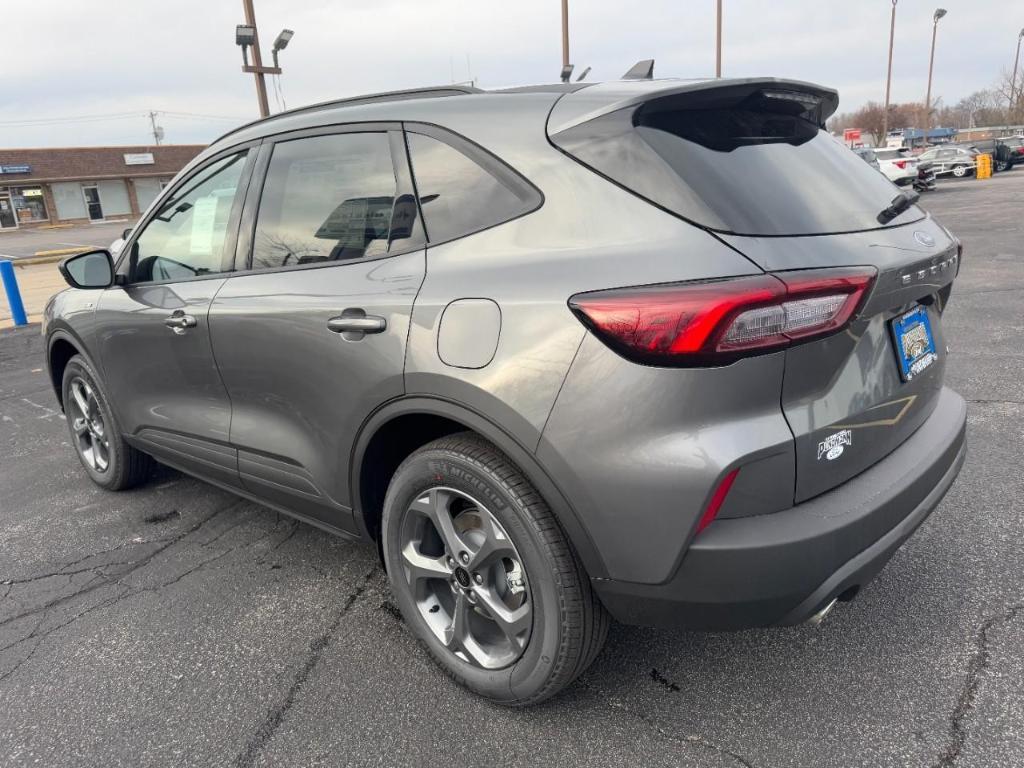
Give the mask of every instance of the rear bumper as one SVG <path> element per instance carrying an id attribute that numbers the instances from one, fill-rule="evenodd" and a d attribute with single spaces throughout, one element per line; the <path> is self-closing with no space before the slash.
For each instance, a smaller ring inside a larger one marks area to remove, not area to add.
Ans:
<path id="1" fill-rule="evenodd" d="M 592 582 L 611 615 L 623 623 L 701 629 L 734 629 L 803 622 L 837 597 L 869 582 L 934 509 L 954 482 L 965 457 L 966 404 L 958 394 L 944 387 L 932 415 L 911 437 L 878 464 L 833 490 L 783 512 L 752 517 L 716 520 L 694 541 L 672 580 L 656 585 L 597 579 Z"/>

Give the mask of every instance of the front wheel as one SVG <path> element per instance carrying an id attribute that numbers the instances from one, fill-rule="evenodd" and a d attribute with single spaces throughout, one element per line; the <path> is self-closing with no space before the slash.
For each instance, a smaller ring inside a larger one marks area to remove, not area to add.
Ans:
<path id="1" fill-rule="evenodd" d="M 108 490 L 123 490 L 141 483 L 151 472 L 153 465 L 152 459 L 126 443 L 100 384 L 99 377 L 81 355 L 75 355 L 68 362 L 64 371 L 62 383 L 63 404 L 73 446 L 88 475 L 98 485 Z"/>
<path id="2" fill-rule="evenodd" d="M 469 432 L 438 439 L 410 455 L 394 474 L 385 499 L 382 530 L 385 561 L 394 597 L 409 627 L 445 671 L 470 690 L 502 705 L 523 706 L 550 698 L 571 683 L 596 657 L 606 637 L 609 618 L 590 586 L 589 579 L 549 508 L 515 465 L 493 445 Z"/>
<path id="3" fill-rule="evenodd" d="M 999 161 L 995 164 L 995 168 L 997 172 L 1004 172 L 1009 169 L 1010 165 L 1007 161 Z"/>
<path id="4" fill-rule="evenodd" d="M 958 178 L 961 178 L 965 176 L 967 172 L 967 165 L 957 164 L 952 167 L 952 175 Z"/>

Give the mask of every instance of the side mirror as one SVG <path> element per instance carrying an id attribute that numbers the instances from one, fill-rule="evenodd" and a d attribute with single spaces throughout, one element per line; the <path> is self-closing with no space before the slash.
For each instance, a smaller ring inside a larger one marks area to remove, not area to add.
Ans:
<path id="1" fill-rule="evenodd" d="M 109 287 L 114 283 L 114 267 L 110 252 L 102 249 L 74 255 L 61 262 L 58 268 L 65 280 L 71 287 L 81 289 L 101 289 Z"/>
<path id="2" fill-rule="evenodd" d="M 121 234 L 121 240 L 127 240 L 130 236 L 132 231 L 131 227 L 124 229 Z"/>

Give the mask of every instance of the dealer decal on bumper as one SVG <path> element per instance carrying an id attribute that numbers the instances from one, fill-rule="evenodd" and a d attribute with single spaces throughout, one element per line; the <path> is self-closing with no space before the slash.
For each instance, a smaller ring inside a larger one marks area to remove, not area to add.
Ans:
<path id="1" fill-rule="evenodd" d="M 829 436 L 818 444 L 818 460 L 820 461 L 823 457 L 830 461 L 835 459 L 842 455 L 845 446 L 852 446 L 852 431 L 847 428 Z"/>

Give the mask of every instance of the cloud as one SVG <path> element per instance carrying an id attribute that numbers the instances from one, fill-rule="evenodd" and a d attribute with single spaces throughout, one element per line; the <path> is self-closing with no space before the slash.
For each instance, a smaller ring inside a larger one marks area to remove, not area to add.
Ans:
<path id="1" fill-rule="evenodd" d="M 148 110 L 223 116 L 229 119 L 160 115 L 169 142 L 210 141 L 233 124 L 257 117 L 253 78 L 240 72 L 241 56 L 233 41 L 234 25 L 243 21 L 241 3 L 234 0 L 144 0 L 102 4 L 65 0 L 12 4 L 5 11 L 4 75 L 0 78 L 0 147 L 135 143 L 150 141 Z M 281 58 L 285 73 L 280 81 L 289 107 L 362 93 L 478 78 L 483 87 L 555 80 L 561 64 L 560 9 L 557 0 L 521 0 L 512 4 L 485 0 L 382 0 L 378 2 L 255 0 L 264 53 L 280 28 L 295 29 L 295 37 Z M 890 3 L 821 0 L 725 0 L 723 71 L 727 76 L 772 75 L 816 81 L 839 89 L 844 111 L 884 97 Z M 655 57 L 658 76 L 699 77 L 714 72 L 714 4 L 709 1 L 649 0 L 631 5 L 605 0 L 571 3 L 571 58 L 579 71 L 591 65 L 591 80 L 617 78 L 637 59 Z M 950 0 L 948 16 L 940 23 L 933 92 L 949 104 L 979 88 L 989 87 L 1012 62 L 1017 29 L 990 23 L 1006 9 L 996 0 Z M 933 6 L 904 1 L 898 5 L 893 80 L 893 101 L 922 100 L 926 84 Z M 131 113 L 111 120 L 16 126 L 14 120 Z"/>

